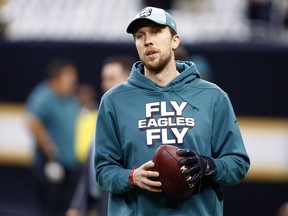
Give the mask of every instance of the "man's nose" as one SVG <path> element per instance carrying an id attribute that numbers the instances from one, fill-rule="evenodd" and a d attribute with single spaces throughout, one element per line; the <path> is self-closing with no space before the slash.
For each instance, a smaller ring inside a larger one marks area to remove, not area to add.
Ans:
<path id="1" fill-rule="evenodd" d="M 152 36 L 150 34 L 146 34 L 145 39 L 145 45 L 148 46 L 153 44 Z"/>

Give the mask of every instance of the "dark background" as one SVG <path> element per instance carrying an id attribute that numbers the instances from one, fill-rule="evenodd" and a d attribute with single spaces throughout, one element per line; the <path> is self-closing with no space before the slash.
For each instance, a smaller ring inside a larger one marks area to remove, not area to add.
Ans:
<path id="1" fill-rule="evenodd" d="M 287 61 L 288 63 L 288 46 L 279 45 L 249 44 L 244 44 L 225 44 L 183 45 L 188 51 L 190 55 L 195 54 L 200 54 L 206 57 L 212 68 L 213 72 L 213 81 L 228 93 L 231 98 L 233 104 L 237 115 L 269 116 L 280 117 L 288 117 L 288 105 L 286 85 L 288 76 Z M 100 72 L 103 61 L 106 57 L 121 54 L 130 54 L 137 58 L 137 54 L 134 44 L 111 44 L 95 43 L 91 44 L 43 43 L 5 43 L 0 45 L 0 101 L 11 102 L 24 102 L 28 94 L 31 90 L 44 76 L 46 67 L 49 62 L 56 58 L 68 58 L 73 60 L 78 67 L 80 72 L 80 81 L 90 83 L 100 92 Z"/>
<path id="2" fill-rule="evenodd" d="M 244 116 L 269 117 L 288 117 L 287 81 L 288 75 L 287 63 L 288 59 L 288 47 L 283 45 L 251 44 L 225 44 L 212 44 L 184 45 L 190 54 L 200 54 L 206 57 L 213 70 L 213 81 L 229 94 L 237 115 Z M 73 60 L 79 69 L 81 82 L 92 84 L 101 96 L 100 87 L 100 72 L 103 61 L 106 57 L 121 54 L 129 54 L 137 57 L 137 53 L 133 43 L 114 44 L 92 43 L 81 44 L 73 43 L 35 43 L 0 43 L 0 102 L 9 102 L 24 103 L 28 94 L 37 83 L 44 78 L 45 68 L 50 61 L 56 58 L 68 58 Z M 276 215 L 278 207 L 288 200 L 288 183 L 257 181 L 250 180 L 238 185 L 224 187 L 225 211 L 226 216 L 260 215 L 269 216 Z M 0 170 L 0 215 L 9 216 L 17 215 L 32 216 L 31 208 L 33 209 L 37 200 L 33 195 L 33 185 L 31 181 L 28 168 L 1 165 Z"/>

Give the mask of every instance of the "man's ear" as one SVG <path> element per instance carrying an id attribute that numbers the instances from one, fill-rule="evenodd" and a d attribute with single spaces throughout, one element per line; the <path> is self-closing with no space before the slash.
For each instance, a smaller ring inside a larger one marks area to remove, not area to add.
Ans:
<path id="1" fill-rule="evenodd" d="M 176 34 L 176 36 L 175 34 L 172 38 L 172 49 L 175 50 L 176 50 L 180 43 L 180 36 Z"/>

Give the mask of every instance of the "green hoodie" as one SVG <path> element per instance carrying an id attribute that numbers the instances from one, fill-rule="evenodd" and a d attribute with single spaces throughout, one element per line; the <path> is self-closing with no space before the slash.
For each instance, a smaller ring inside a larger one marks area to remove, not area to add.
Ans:
<path id="1" fill-rule="evenodd" d="M 163 88 L 147 78 L 143 75 L 144 65 L 140 62 L 136 62 L 133 66 L 129 80 L 113 88 L 103 96 L 100 105 L 97 123 L 96 150 L 95 162 L 97 182 L 106 190 L 110 192 L 109 205 L 109 216 L 165 216 L 169 215 L 178 216 L 192 215 L 197 216 L 223 215 L 223 199 L 220 185 L 228 185 L 240 183 L 244 179 L 250 164 L 242 139 L 233 109 L 227 94 L 214 84 L 201 79 L 194 63 L 190 62 L 177 62 L 176 66 L 180 74 Z M 203 178 L 199 193 L 192 196 L 186 200 L 175 200 L 162 193 L 153 193 L 131 185 L 129 181 L 130 169 L 135 168 L 152 159 L 155 151 L 162 144 L 174 145 L 178 147 L 191 149 L 202 155 L 212 157 L 217 167 L 216 171 L 212 178 L 208 179 Z"/>

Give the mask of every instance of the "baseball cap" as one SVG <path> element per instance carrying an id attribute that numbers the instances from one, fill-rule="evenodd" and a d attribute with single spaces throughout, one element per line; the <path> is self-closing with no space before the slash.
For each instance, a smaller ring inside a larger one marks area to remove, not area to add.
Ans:
<path id="1" fill-rule="evenodd" d="M 177 29 L 175 20 L 174 19 L 169 13 L 164 10 L 160 8 L 152 7 L 146 7 L 140 11 L 134 18 L 130 24 L 128 26 L 126 32 L 132 34 L 136 25 L 137 24 L 141 21 L 145 20 L 149 20 L 158 24 L 170 27 L 173 30 L 177 33 Z"/>

